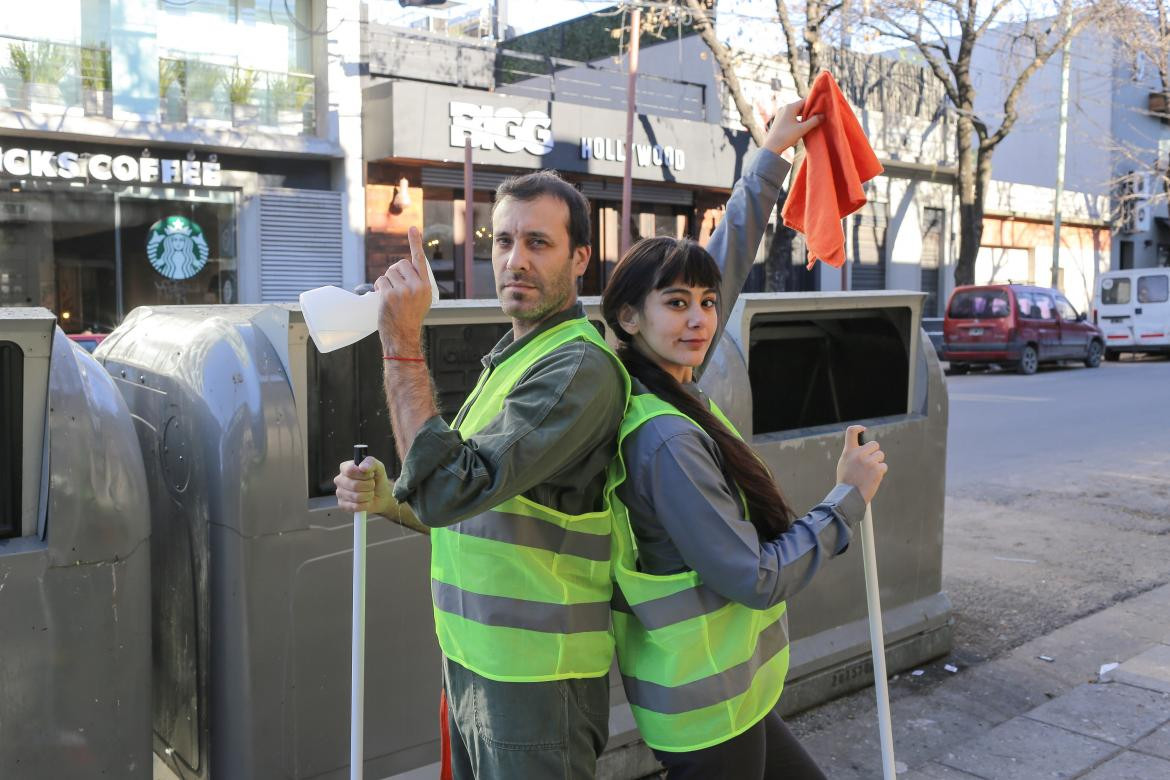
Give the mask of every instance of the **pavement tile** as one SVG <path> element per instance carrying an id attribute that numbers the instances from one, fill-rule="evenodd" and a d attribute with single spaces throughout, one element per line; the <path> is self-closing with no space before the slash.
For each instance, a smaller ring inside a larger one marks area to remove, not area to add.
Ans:
<path id="1" fill-rule="evenodd" d="M 1018 717 L 1000 725 L 976 739 L 946 752 L 938 760 L 946 766 L 978 776 L 1000 780 L 1036 780 L 1040 778 L 1073 778 L 1101 762 L 1118 750 L 1113 745 L 1023 717 Z"/>
<path id="2" fill-rule="evenodd" d="M 1007 718 L 983 719 L 955 705 L 955 696 L 936 696 L 936 690 L 925 696 L 903 698 L 890 703 L 896 761 L 912 766 L 922 764 L 952 743 L 954 734 L 982 733 Z M 833 729 L 814 733 L 801 739 L 802 744 L 817 761 L 828 776 L 835 779 L 851 777 L 850 772 L 856 772 L 859 778 L 870 778 L 881 775 L 881 750 L 874 703 L 871 699 L 866 701 L 855 717 Z"/>
<path id="3" fill-rule="evenodd" d="M 1110 675 L 1115 681 L 1170 694 L 1170 645 L 1158 644 L 1125 662 Z"/>
<path id="4" fill-rule="evenodd" d="M 907 773 L 898 775 L 898 780 L 987 780 L 981 776 L 970 774 L 935 762 L 931 762 Z"/>
<path id="5" fill-rule="evenodd" d="M 1150 619 L 1137 615 L 1107 610 L 1071 624 L 1051 634 L 1029 642 L 1013 651 L 1011 655 L 1044 665 L 1038 672 L 1064 681 L 1070 686 L 1096 679 L 1100 665 L 1112 662 L 1122 662 L 1150 648 L 1157 641 L 1146 636 L 1150 631 Z M 1044 662 L 1037 658 L 1041 655 L 1053 658 L 1053 662 Z"/>
<path id="6" fill-rule="evenodd" d="M 1002 722 L 1035 708 L 1069 689 L 1071 685 L 1060 676 L 1051 674 L 1050 665 L 1033 657 L 1029 658 L 1006 656 L 989 663 L 967 670 L 947 682 L 944 687 L 951 698 L 962 701 L 957 706 L 996 723 Z"/>
<path id="7" fill-rule="evenodd" d="M 1085 684 L 1027 713 L 1025 717 L 1125 747 L 1130 745 L 1170 719 L 1170 695 L 1118 683 L 1103 684 Z"/>
<path id="8" fill-rule="evenodd" d="M 1129 751 L 1124 751 L 1117 756 L 1111 759 L 1084 776 L 1082 780 L 1152 780 L 1156 778 L 1170 778 L 1170 761 Z"/>
<path id="9" fill-rule="evenodd" d="M 1134 744 L 1132 749 L 1164 758 L 1170 759 L 1170 724 L 1166 724 Z"/>

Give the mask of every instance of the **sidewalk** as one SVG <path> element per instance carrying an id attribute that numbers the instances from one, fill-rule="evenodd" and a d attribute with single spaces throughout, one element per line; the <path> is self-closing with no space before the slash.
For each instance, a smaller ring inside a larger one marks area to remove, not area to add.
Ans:
<path id="1" fill-rule="evenodd" d="M 997 659 L 959 673 L 923 693 L 899 696 L 892 704 L 895 746 L 900 780 L 1030 780 L 1034 778 L 1083 778 L 1095 780 L 1153 780 L 1170 777 L 1170 584 L 1119 603 L 1027 643 Z M 852 714 L 802 739 L 831 779 L 881 778 L 881 769 L 872 688 L 851 698 Z M 1099 676 L 1103 664 L 1120 663 L 1120 667 Z"/>

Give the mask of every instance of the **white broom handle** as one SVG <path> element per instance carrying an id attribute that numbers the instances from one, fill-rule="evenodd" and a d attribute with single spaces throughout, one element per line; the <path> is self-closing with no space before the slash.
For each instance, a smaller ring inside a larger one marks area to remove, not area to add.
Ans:
<path id="1" fill-rule="evenodd" d="M 360 780 L 363 776 L 364 752 L 363 748 L 364 726 L 364 677 L 365 631 L 366 561 L 366 512 L 354 513 L 352 607 L 350 747 L 350 780 Z M 366 456 L 367 445 L 354 445 L 354 464 L 359 465 Z"/>
<path id="2" fill-rule="evenodd" d="M 891 720 L 885 659 L 884 636 L 877 571 L 877 567 L 871 507 L 867 503 L 861 526 L 861 537 L 868 610 L 870 639 L 872 653 L 875 688 L 884 780 L 896 780 Z"/>

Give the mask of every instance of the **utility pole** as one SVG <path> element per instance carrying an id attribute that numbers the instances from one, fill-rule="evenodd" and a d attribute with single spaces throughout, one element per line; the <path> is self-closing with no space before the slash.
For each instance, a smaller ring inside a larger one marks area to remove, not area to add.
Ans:
<path id="1" fill-rule="evenodd" d="M 640 31 L 640 8 L 634 6 L 631 11 L 630 37 L 628 67 L 627 105 L 624 164 L 622 194 L 620 252 L 623 257 L 632 242 L 631 222 L 632 194 L 633 129 L 636 106 L 636 84 Z"/>
<path id="2" fill-rule="evenodd" d="M 1061 203 L 1065 180 L 1068 115 L 1070 67 L 1071 35 L 1065 42 L 1062 51 L 1061 95 L 1057 158 L 1057 173 L 1054 202 L 1053 244 L 1051 275 L 1051 287 L 1058 287 L 1060 262 L 1062 207 Z M 1067 0 L 1065 26 L 1066 36 L 1072 22 L 1072 0 Z"/>
<path id="3" fill-rule="evenodd" d="M 465 223 L 464 230 L 464 261 L 463 268 L 464 284 L 463 297 L 468 300 L 474 297 L 473 281 L 474 269 L 474 195 L 472 145 L 470 134 L 465 137 L 464 178 Z"/>

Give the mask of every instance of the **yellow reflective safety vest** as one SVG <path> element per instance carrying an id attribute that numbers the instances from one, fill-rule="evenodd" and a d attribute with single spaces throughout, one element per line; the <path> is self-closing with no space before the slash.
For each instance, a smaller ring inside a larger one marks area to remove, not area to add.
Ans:
<path id="1" fill-rule="evenodd" d="M 789 664 L 786 603 L 760 611 L 732 601 L 705 587 L 698 573 L 690 571 L 669 575 L 654 575 L 637 570 L 637 544 L 624 506 L 614 495 L 614 595 L 612 616 L 618 661 L 628 701 L 645 742 L 654 749 L 676 752 L 691 751 L 722 743 L 754 726 L 778 703 Z M 625 438 L 651 418 L 672 413 L 699 425 L 672 405 L 649 393 L 632 396 L 619 435 L 619 455 L 611 469 L 610 481 L 616 488 L 626 476 L 620 450 Z M 710 409 L 735 435 L 740 435 L 713 402 Z"/>
<path id="2" fill-rule="evenodd" d="M 436 629 L 440 646 L 448 658 L 481 675 L 494 680 L 528 682 L 603 676 L 611 667 L 614 643 L 610 627 L 612 515 L 608 502 L 614 493 L 607 481 L 602 511 L 572 516 L 517 495 L 490 510 L 451 526 L 431 530 L 431 583 Z M 625 369 L 593 325 L 583 318 L 574 318 L 542 333 L 493 369 L 485 370 L 460 413 L 456 428 L 464 437 L 472 436 L 501 411 L 506 397 L 528 369 L 543 356 L 572 341 L 585 340 L 606 351 L 620 368 L 628 399 L 630 384 Z"/>

